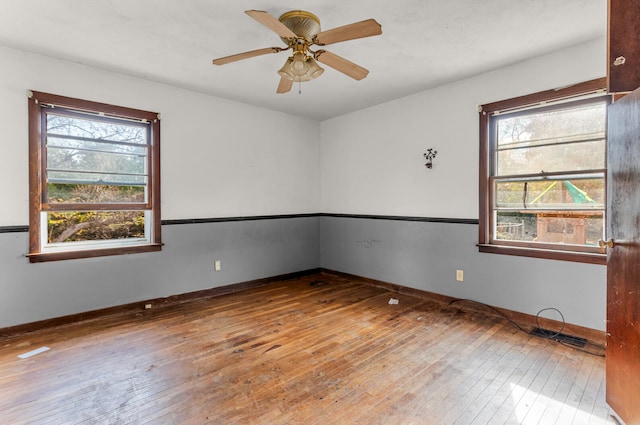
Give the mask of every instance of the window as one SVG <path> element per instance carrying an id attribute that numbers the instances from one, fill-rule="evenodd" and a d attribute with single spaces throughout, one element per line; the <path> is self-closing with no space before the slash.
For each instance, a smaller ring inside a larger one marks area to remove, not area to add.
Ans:
<path id="1" fill-rule="evenodd" d="M 159 137 L 160 123 L 157 113 L 143 111 L 38 92 L 29 92 L 30 241 L 29 258 L 31 262 L 37 262 L 161 250 L 160 222 L 160 154 Z"/>
<path id="2" fill-rule="evenodd" d="M 480 118 L 480 224 L 479 251 L 604 264 L 606 259 L 597 243 L 604 236 L 606 201 L 606 113 L 609 98 L 604 94 L 605 80 L 599 79 L 562 89 L 544 92 L 481 106 Z"/>

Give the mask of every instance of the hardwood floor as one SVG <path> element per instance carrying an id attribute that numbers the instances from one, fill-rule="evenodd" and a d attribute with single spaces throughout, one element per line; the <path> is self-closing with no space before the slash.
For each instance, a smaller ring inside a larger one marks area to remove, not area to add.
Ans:
<path id="1" fill-rule="evenodd" d="M 451 306 L 396 293 L 343 277 L 318 274 L 232 294 L 100 318 L 0 339 L 0 424 L 244 424 L 548 424 L 615 424 L 604 402 L 604 360 L 516 330 L 508 321 L 459 305 Z M 43 346 L 51 349 L 23 360 L 18 355 Z M 399 299 L 399 305 L 389 305 L 390 297 Z"/>

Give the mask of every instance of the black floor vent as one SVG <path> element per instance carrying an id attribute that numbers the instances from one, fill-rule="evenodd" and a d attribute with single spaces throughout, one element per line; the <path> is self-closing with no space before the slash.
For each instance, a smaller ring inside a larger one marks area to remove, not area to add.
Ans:
<path id="1" fill-rule="evenodd" d="M 541 337 L 558 341 L 567 344 L 578 347 L 584 347 L 588 341 L 586 339 L 571 335 L 560 333 L 554 331 L 541 328 L 535 328 L 530 331 L 530 335 Z"/>

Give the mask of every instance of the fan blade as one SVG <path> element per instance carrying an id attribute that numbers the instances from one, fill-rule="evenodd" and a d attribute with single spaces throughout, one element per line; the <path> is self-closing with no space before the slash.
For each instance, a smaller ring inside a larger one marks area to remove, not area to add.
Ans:
<path id="1" fill-rule="evenodd" d="M 293 83 L 293 80 L 289 80 L 288 78 L 282 77 L 281 78 L 281 79 L 277 89 L 277 93 L 280 94 L 286 93 L 290 91 L 292 87 Z"/>
<path id="2" fill-rule="evenodd" d="M 268 48 L 264 48 L 237 54 L 215 59 L 211 62 L 216 65 L 221 65 L 237 61 L 254 57 L 264 55 L 271 53 L 277 53 L 285 49 L 278 47 L 272 47 Z"/>
<path id="3" fill-rule="evenodd" d="M 367 76 L 369 72 L 368 70 L 340 56 L 324 50 L 319 50 L 316 54 L 315 59 L 347 75 L 357 80 L 361 80 Z"/>
<path id="4" fill-rule="evenodd" d="M 314 43 L 318 45 L 325 45 L 344 41 L 373 36 L 382 34 L 381 25 L 373 19 L 369 19 L 359 22 L 350 24 L 325 31 L 321 32 L 314 37 Z"/>
<path id="5" fill-rule="evenodd" d="M 273 31 L 283 38 L 297 38 L 297 35 L 290 29 L 277 19 L 265 11 L 253 10 L 246 10 L 245 13 L 260 23 Z"/>

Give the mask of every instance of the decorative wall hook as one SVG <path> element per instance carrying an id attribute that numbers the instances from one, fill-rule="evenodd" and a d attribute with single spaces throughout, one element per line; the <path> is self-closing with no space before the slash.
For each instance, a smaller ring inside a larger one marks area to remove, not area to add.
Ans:
<path id="1" fill-rule="evenodd" d="M 432 169 L 432 163 L 437 154 L 437 151 L 432 148 L 428 148 L 426 153 L 423 154 L 427 162 L 426 161 L 425 165 L 428 169 Z"/>

